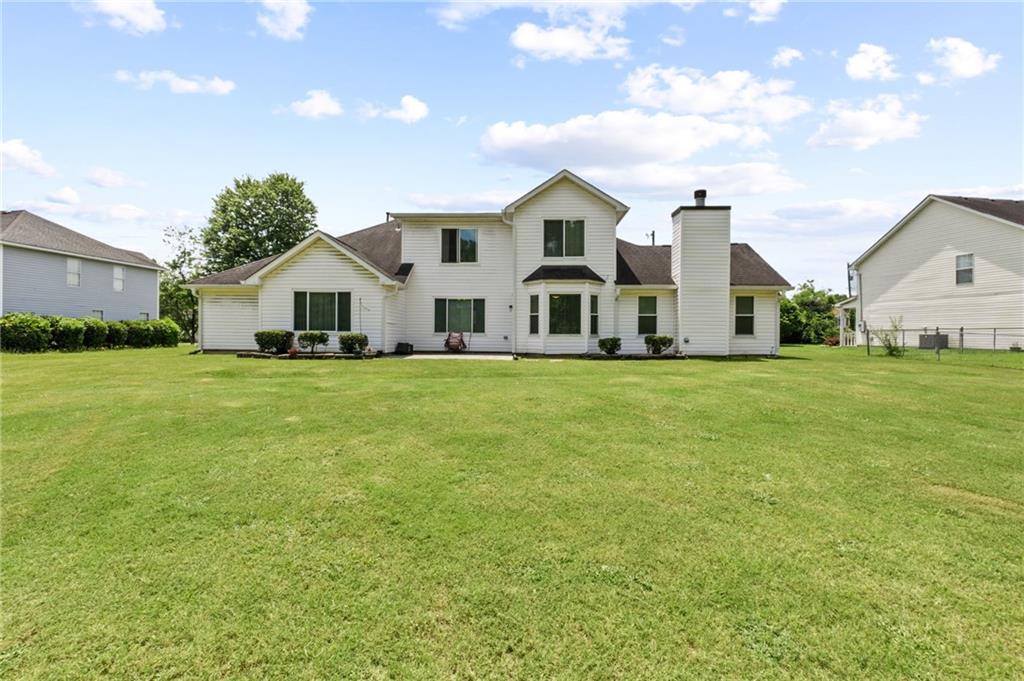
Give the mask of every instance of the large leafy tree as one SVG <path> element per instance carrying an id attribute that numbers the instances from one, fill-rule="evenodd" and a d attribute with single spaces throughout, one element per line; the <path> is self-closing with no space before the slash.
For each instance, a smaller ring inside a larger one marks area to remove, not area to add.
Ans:
<path id="1" fill-rule="evenodd" d="M 790 298 L 783 298 L 780 307 L 780 323 L 783 342 L 800 343 L 822 343 L 827 337 L 838 335 L 838 325 L 833 306 L 845 296 L 827 289 L 816 289 L 812 279 L 799 285 Z"/>
<path id="2" fill-rule="evenodd" d="M 199 237 L 195 229 L 187 227 L 172 227 L 165 228 L 164 241 L 172 250 L 172 255 L 164 264 L 166 269 L 160 276 L 159 298 L 161 315 L 173 319 L 181 329 L 183 340 L 194 344 L 198 328 L 198 314 L 197 299 L 194 293 L 183 286 L 185 284 L 203 273 L 204 269 L 200 251 Z"/>
<path id="3" fill-rule="evenodd" d="M 215 197 L 208 225 L 202 232 L 201 242 L 206 264 L 210 271 L 218 271 L 234 267 L 287 250 L 310 234 L 316 227 L 317 206 L 305 195 L 303 182 L 285 173 L 273 173 L 262 179 L 248 177 L 238 178 Z"/>

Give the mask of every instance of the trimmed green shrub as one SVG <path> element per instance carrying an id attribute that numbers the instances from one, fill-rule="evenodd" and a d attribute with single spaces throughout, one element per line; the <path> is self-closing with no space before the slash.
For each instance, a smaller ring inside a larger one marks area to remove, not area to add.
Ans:
<path id="1" fill-rule="evenodd" d="M 98 348 L 103 346 L 107 338 L 108 328 L 106 323 L 99 319 L 91 317 L 87 317 L 81 319 L 85 327 L 84 342 L 85 348 Z"/>
<path id="2" fill-rule="evenodd" d="M 174 321 L 168 318 L 149 321 L 152 330 L 152 342 L 154 346 L 172 347 L 176 347 L 179 342 L 181 335 L 181 329 Z"/>
<path id="3" fill-rule="evenodd" d="M 298 341 L 300 346 L 304 349 L 309 349 L 311 353 L 315 353 L 318 345 L 325 345 L 330 341 L 327 332 L 319 331 L 306 331 L 298 334 Z"/>
<path id="4" fill-rule="evenodd" d="M 126 325 L 122 322 L 118 321 L 112 321 L 107 323 L 107 328 L 106 345 L 111 348 L 122 347 L 126 345 L 128 332 Z"/>
<path id="5" fill-rule="evenodd" d="M 20 352 L 38 352 L 47 350 L 50 346 L 51 340 L 51 332 L 49 320 L 31 313 L 11 313 L 0 317 L 0 348 L 5 351 Z"/>
<path id="6" fill-rule="evenodd" d="M 618 337 L 609 337 L 605 338 L 598 339 L 598 348 L 607 355 L 613 355 L 617 354 L 621 347 L 621 339 Z"/>
<path id="7" fill-rule="evenodd" d="M 84 344 L 85 330 L 85 324 L 81 319 L 67 318 L 61 318 L 53 328 L 53 342 L 58 350 L 71 351 L 77 351 L 82 349 Z"/>
<path id="8" fill-rule="evenodd" d="M 254 336 L 256 344 L 261 352 L 277 354 L 284 354 L 291 348 L 294 340 L 294 334 L 292 331 L 277 329 L 265 330 L 255 332 Z"/>
<path id="9" fill-rule="evenodd" d="M 659 355 L 666 349 L 671 346 L 674 341 L 673 336 L 663 335 L 647 335 L 645 338 L 645 344 L 649 353 L 655 355 Z"/>
<path id="10" fill-rule="evenodd" d="M 153 343 L 153 329 L 148 321 L 138 320 L 129 320 L 124 323 L 127 330 L 126 345 L 135 348 L 140 348 L 151 347 Z"/>
<path id="11" fill-rule="evenodd" d="M 342 353 L 353 354 L 358 351 L 361 351 L 368 346 L 368 338 L 366 334 L 360 333 L 343 333 L 338 336 L 339 349 Z"/>

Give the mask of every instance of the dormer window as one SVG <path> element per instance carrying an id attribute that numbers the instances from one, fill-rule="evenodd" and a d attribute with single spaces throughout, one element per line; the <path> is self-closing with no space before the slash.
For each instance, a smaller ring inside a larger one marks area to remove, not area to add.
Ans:
<path id="1" fill-rule="evenodd" d="M 585 232 L 584 220 L 559 220 L 544 220 L 543 224 L 544 230 L 544 257 L 580 257 L 584 255 Z"/>
<path id="2" fill-rule="evenodd" d="M 441 263 L 476 263 L 478 252 L 478 229 L 455 229 L 441 229 Z"/>

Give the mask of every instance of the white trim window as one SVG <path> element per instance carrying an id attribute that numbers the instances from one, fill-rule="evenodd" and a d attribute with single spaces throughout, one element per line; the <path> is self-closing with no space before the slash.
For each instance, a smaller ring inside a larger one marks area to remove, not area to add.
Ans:
<path id="1" fill-rule="evenodd" d="M 93 310 L 92 311 L 92 316 L 100 320 L 104 320 L 104 311 L 101 309 L 95 309 Z"/>
<path id="2" fill-rule="evenodd" d="M 565 293 L 554 293 L 549 295 L 548 318 L 549 326 L 548 335 L 580 335 L 582 317 L 581 294 Z"/>
<path id="3" fill-rule="evenodd" d="M 753 336 L 755 332 L 754 315 L 754 296 L 735 296 L 735 312 L 734 335 L 739 336 Z"/>
<path id="4" fill-rule="evenodd" d="M 66 258 L 66 282 L 67 286 L 77 288 L 81 286 L 81 260 L 68 257 L 70 258 Z"/>
<path id="5" fill-rule="evenodd" d="M 534 294 L 529 297 L 529 335 L 538 335 L 539 333 L 540 322 L 539 295 Z"/>
<path id="6" fill-rule="evenodd" d="M 434 298 L 434 333 L 440 333 L 457 332 L 486 333 L 485 317 L 486 301 L 481 298 L 474 299 L 456 298 Z"/>
<path id="7" fill-rule="evenodd" d="M 140 312 L 139 317 L 140 320 L 145 321 L 149 321 L 150 319 L 150 314 L 147 312 Z"/>
<path id="8" fill-rule="evenodd" d="M 543 224 L 543 257 L 584 257 L 585 245 L 585 221 L 581 219 L 544 219 Z"/>
<path id="9" fill-rule="evenodd" d="M 445 264 L 466 263 L 478 263 L 479 239 L 478 228 L 442 228 L 441 233 L 441 262 Z"/>
<path id="10" fill-rule="evenodd" d="M 337 331 L 346 332 L 351 331 L 351 292 L 333 291 L 293 291 L 293 331 Z"/>
<path id="11" fill-rule="evenodd" d="M 116 292 L 125 292 L 126 274 L 126 270 L 125 266 L 113 265 L 113 290 Z"/>
<path id="12" fill-rule="evenodd" d="M 638 322 L 637 327 L 639 336 L 654 335 L 658 334 L 657 313 L 657 296 L 638 296 Z"/>
<path id="13" fill-rule="evenodd" d="M 965 254 L 961 255 L 957 255 L 955 261 L 955 281 L 957 285 L 966 284 L 974 284 L 974 278 L 973 274 L 974 266 L 974 258 L 973 254 Z"/>

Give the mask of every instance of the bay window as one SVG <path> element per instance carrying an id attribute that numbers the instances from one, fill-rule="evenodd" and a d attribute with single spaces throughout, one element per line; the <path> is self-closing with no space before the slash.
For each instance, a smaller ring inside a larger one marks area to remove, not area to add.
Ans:
<path id="1" fill-rule="evenodd" d="M 529 335 L 535 335 L 539 334 L 539 295 L 531 295 L 529 301 L 530 306 L 529 311 Z"/>
<path id="2" fill-rule="evenodd" d="M 581 333 L 581 294 L 549 294 L 549 334 L 556 335 L 572 335 Z"/>

